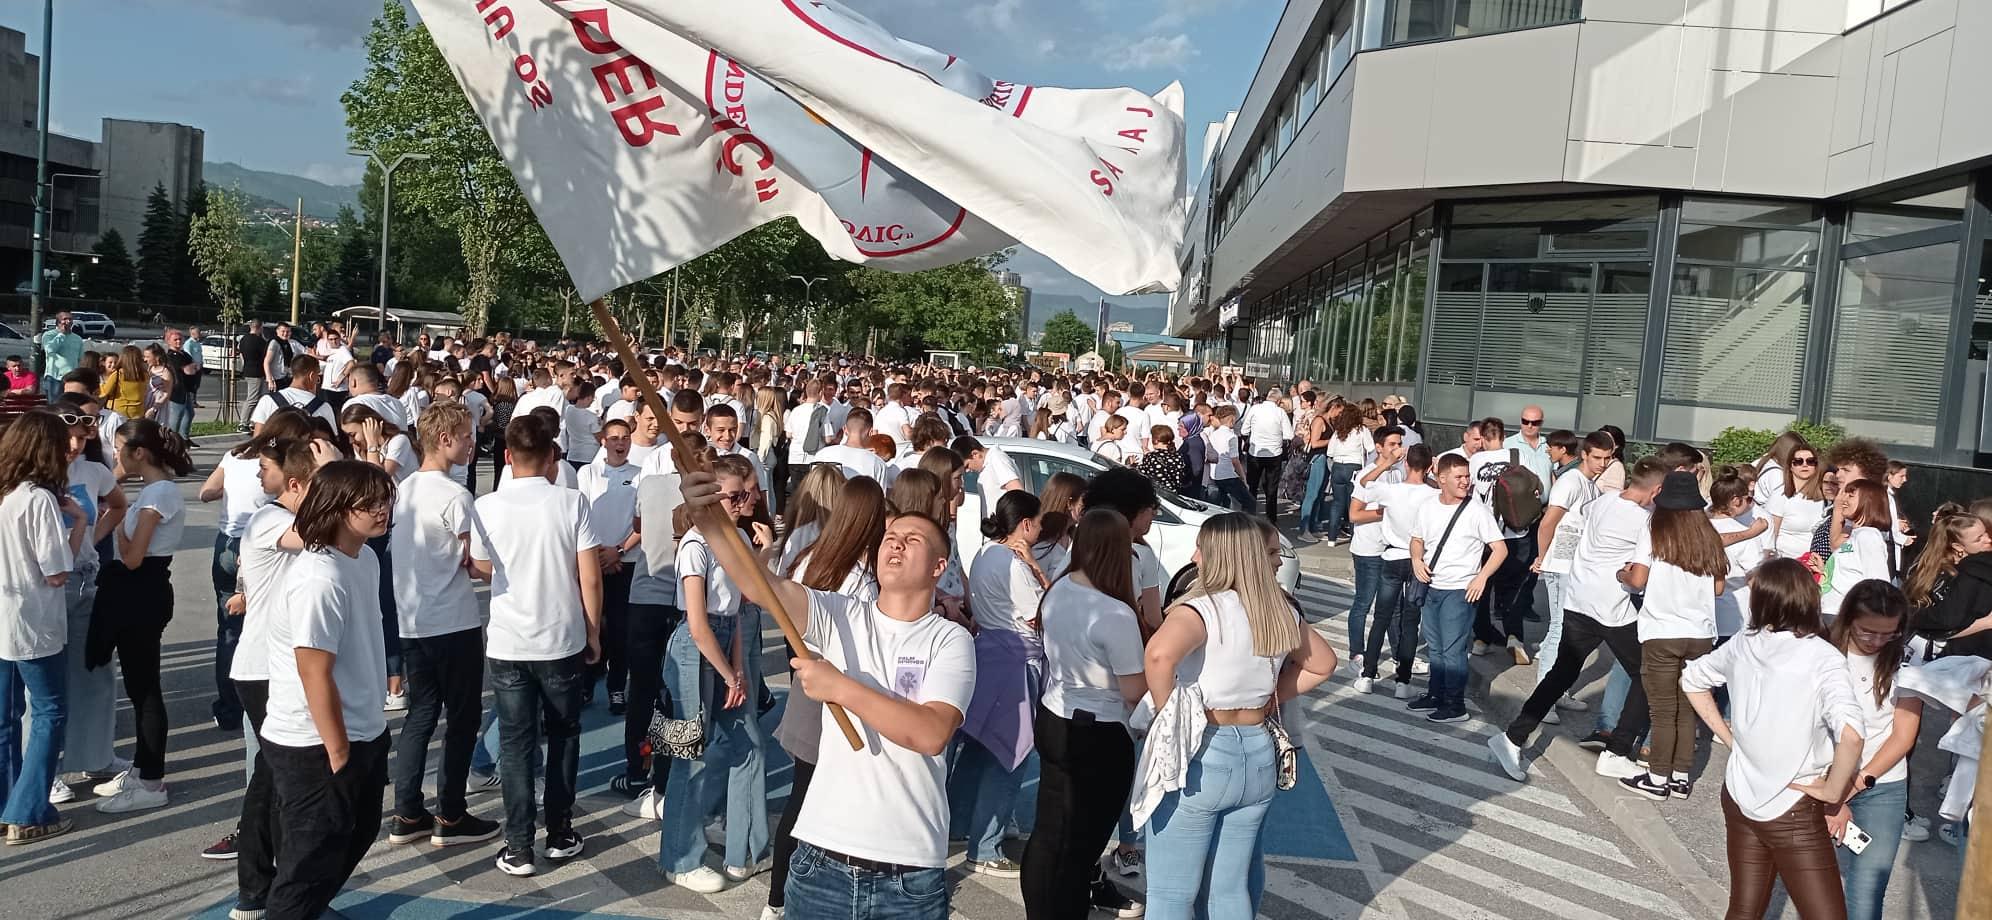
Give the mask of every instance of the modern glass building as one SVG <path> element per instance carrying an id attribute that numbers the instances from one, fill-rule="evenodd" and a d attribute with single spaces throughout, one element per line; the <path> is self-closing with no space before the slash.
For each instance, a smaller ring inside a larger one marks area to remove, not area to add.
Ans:
<path id="1" fill-rule="evenodd" d="M 1290 0 L 1239 112 L 1209 130 L 1182 260 L 1187 282 L 1172 302 L 1171 333 L 1194 340 L 1199 358 L 1355 396 L 1407 395 L 1432 421 L 1457 422 L 1543 404 L 1554 427 L 1623 426 L 1635 440 L 1707 442 L 1728 425 L 1778 428 L 1795 418 L 1830 421 L 1888 443 L 1891 455 L 1935 466 L 1992 468 L 1992 401 L 1986 399 L 1992 330 L 1992 146 L 1992 3 L 1958 0 Z"/>

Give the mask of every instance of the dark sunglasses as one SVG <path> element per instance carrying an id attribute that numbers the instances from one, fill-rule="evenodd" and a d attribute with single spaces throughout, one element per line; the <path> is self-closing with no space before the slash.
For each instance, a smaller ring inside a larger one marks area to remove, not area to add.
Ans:
<path id="1" fill-rule="evenodd" d="M 1543 425 L 1543 419 L 1525 419 L 1521 419 L 1521 425 L 1532 427 Z"/>
<path id="2" fill-rule="evenodd" d="M 1817 458 L 1807 457 L 1793 457 L 1790 463 L 1794 466 L 1817 466 L 1819 462 Z"/>

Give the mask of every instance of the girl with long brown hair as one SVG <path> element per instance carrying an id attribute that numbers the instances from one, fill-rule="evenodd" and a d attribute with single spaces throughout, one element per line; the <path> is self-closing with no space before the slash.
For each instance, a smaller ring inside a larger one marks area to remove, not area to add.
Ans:
<path id="1" fill-rule="evenodd" d="M 1992 658 L 1992 534 L 1983 520 L 1960 505 L 1947 504 L 1938 510 L 1922 550 L 1905 579 L 1904 590 L 1912 609 L 1912 626 L 1919 643 L 1944 643 L 1944 653 Z"/>
<path id="2" fill-rule="evenodd" d="M 886 499 L 878 483 L 865 476 L 843 481 L 829 507 L 836 513 L 821 536 L 777 570 L 779 574 L 813 589 L 836 592 L 868 603 L 877 600 L 876 568 L 878 548 L 884 534 L 887 512 Z M 767 906 L 777 913 L 785 908 L 785 886 L 790 860 L 795 850 L 794 830 L 814 772 L 821 732 L 822 705 L 792 688 L 782 718 L 773 735 L 792 759 L 791 792 L 772 839 L 772 866 Z"/>
<path id="3" fill-rule="evenodd" d="M 1868 835 L 1870 842 L 1860 854 L 1843 848 L 1839 852 L 1849 920 L 1880 920 L 1888 882 L 1903 834 L 1908 803 L 1908 759 L 1920 730 L 1923 705 L 1921 696 L 1896 693 L 1895 683 L 1905 659 L 1909 606 L 1901 591 L 1884 581 L 1869 578 L 1849 589 L 1828 634 L 1829 641 L 1845 654 L 1848 674 L 1864 717 L 1862 761 L 1844 804 L 1827 812 L 1827 829 L 1835 839 L 1842 839 L 1850 822 Z"/>
<path id="4" fill-rule="evenodd" d="M 1779 557 L 1797 559 L 1811 551 L 1813 533 L 1829 516 L 1831 508 L 1824 495 L 1821 460 L 1818 452 L 1802 443 L 1793 449 L 1783 466 L 1782 485 L 1770 491 L 1770 502 L 1764 509 L 1770 517 L 1773 546 Z M 1762 495 L 1766 490 L 1763 482 L 1770 477 L 1767 467 L 1761 470 L 1757 492 Z"/>
<path id="5" fill-rule="evenodd" d="M 1778 496 L 1790 494 L 1786 485 L 1792 465 L 1793 455 L 1801 451 L 1813 452 L 1812 447 L 1802 434 L 1792 431 L 1787 431 L 1777 436 L 1765 453 L 1754 465 L 1757 475 L 1757 485 L 1752 499 L 1761 508 L 1768 508 Z"/>
<path id="6" fill-rule="evenodd" d="M 1344 403 L 1329 419 L 1328 437 L 1324 450 L 1329 472 L 1329 501 L 1323 522 L 1325 534 L 1331 545 L 1338 545 L 1346 530 L 1350 530 L 1349 513 L 1356 476 L 1375 449 L 1373 438 L 1364 424 L 1364 412 L 1355 404 Z"/>
<path id="7" fill-rule="evenodd" d="M 1019 868 L 1001 850 L 1004 828 L 1021 785 L 1023 763 L 1031 751 L 1028 713 L 1034 712 L 1044 667 L 1043 646 L 1035 625 L 1047 581 L 1029 551 L 1037 536 L 1038 497 L 1022 489 L 1004 492 L 980 527 L 987 542 L 971 563 L 969 585 L 970 608 L 976 626 L 977 682 L 963 728 L 964 739 L 955 767 L 955 810 L 967 816 L 969 870 L 999 877 L 1016 877 Z"/>
<path id="8" fill-rule="evenodd" d="M 1856 479 L 1842 485 L 1837 501 L 1837 508 L 1847 529 L 1847 539 L 1825 561 L 1822 582 L 1822 611 L 1828 618 L 1836 615 L 1848 591 L 1855 585 L 1867 579 L 1878 579 L 1893 584 L 1892 559 L 1884 529 L 1894 527 L 1885 485 L 1874 479 Z"/>
<path id="9" fill-rule="evenodd" d="M 109 408 L 129 419 L 140 418 L 147 408 L 146 398 L 151 377 L 147 369 L 144 354 L 137 346 L 126 345 L 114 356 L 105 356 L 114 363 L 111 372 L 105 374 L 101 387 L 100 394 Z"/>
<path id="10" fill-rule="evenodd" d="M 1040 495 L 1039 536 L 1031 551 L 1038 565 L 1048 578 L 1057 579 L 1069 564 L 1073 531 L 1079 516 L 1086 480 L 1073 473 L 1060 470 L 1049 477 Z"/>
<path id="11" fill-rule="evenodd" d="M 1689 796 L 1695 745 L 1694 714 L 1680 688 L 1679 674 L 1686 663 L 1711 651 L 1716 637 L 1715 598 L 1724 591 L 1729 562 L 1721 539 L 1707 515 L 1694 472 L 1677 471 L 1668 473 L 1655 500 L 1648 530 L 1636 545 L 1632 560 L 1618 577 L 1631 590 L 1644 592 L 1645 600 L 1638 613 L 1637 627 L 1641 648 L 1641 676 L 1651 715 L 1651 742 L 1647 773 L 1619 780 L 1626 789 L 1655 800 Z"/>
<path id="12" fill-rule="evenodd" d="M 1132 784 L 1136 748 L 1125 723 L 1147 689 L 1141 637 L 1133 589 L 1132 558 L 1123 548 L 1133 542 L 1127 520 L 1114 510 L 1091 509 L 1080 520 L 1070 565 L 1046 592 L 1038 612 L 1045 648 L 1044 692 L 1035 713 L 1034 733 L 1040 764 L 1035 827 L 1024 853 L 1020 875 L 1027 916 L 1035 918 L 1085 917 L 1089 908 L 1118 906 L 1119 894 L 1102 876 L 1096 859 L 1111 837 Z"/>

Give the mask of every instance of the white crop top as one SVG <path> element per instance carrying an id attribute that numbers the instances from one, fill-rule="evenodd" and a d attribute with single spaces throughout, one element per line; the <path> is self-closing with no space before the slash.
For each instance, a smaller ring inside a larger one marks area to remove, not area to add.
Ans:
<path id="1" fill-rule="evenodd" d="M 1178 666 L 1176 676 L 1179 685 L 1194 683 L 1201 689 L 1206 708 L 1214 710 L 1262 708 L 1273 695 L 1278 672 L 1285 664 L 1286 654 L 1270 658 L 1254 655 L 1251 632 L 1246 613 L 1235 592 L 1226 591 L 1213 595 L 1186 596 L 1176 603 L 1194 609 L 1203 619 L 1207 636 L 1204 645 L 1185 656 Z"/>

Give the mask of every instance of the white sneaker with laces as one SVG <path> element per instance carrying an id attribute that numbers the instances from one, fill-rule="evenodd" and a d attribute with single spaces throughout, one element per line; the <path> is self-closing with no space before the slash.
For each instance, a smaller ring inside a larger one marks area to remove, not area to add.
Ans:
<path id="1" fill-rule="evenodd" d="M 654 789 L 646 788 L 639 797 L 624 804 L 620 811 L 627 816 L 657 820 L 661 820 L 662 797 L 657 795 Z"/>
<path id="2" fill-rule="evenodd" d="M 705 865 L 698 868 L 684 874 L 663 873 L 667 882 L 694 892 L 704 894 L 719 893 L 727 888 L 727 877 Z"/>
<path id="3" fill-rule="evenodd" d="M 1487 744 L 1495 763 L 1507 776 L 1518 782 L 1525 782 L 1527 778 L 1526 770 L 1522 762 L 1520 748 L 1509 739 L 1505 732 L 1497 732 L 1488 738 Z"/>
<path id="4" fill-rule="evenodd" d="M 1557 708 L 1573 711 L 1586 711 L 1590 708 L 1588 703 L 1567 693 L 1556 702 Z"/>
<path id="5" fill-rule="evenodd" d="M 1372 692 L 1374 683 L 1373 679 L 1366 677 L 1358 677 L 1353 682 L 1352 687 L 1355 693 L 1366 694 Z"/>
<path id="6" fill-rule="evenodd" d="M 394 693 L 390 692 L 384 700 L 384 712 L 405 712 L 408 708 L 408 699 L 406 693 Z"/>
<path id="7" fill-rule="evenodd" d="M 1929 840 L 1932 834 L 1931 826 L 1928 820 L 1919 815 L 1905 822 L 1902 834 L 1902 840 L 1913 842 L 1921 842 Z"/>
<path id="8" fill-rule="evenodd" d="M 1395 684 L 1394 697 L 1398 700 L 1408 700 L 1413 699 L 1416 695 L 1415 689 L 1411 683 L 1407 681 L 1402 681 Z"/>
<path id="9" fill-rule="evenodd" d="M 723 870 L 727 877 L 736 882 L 744 882 L 759 874 L 768 871 L 772 866 L 772 857 L 762 859 L 751 866 L 743 867 L 726 866 Z"/>
<path id="10" fill-rule="evenodd" d="M 1414 658 L 1411 667 L 1412 674 L 1421 676 L 1429 674 L 1430 667 L 1428 661 L 1422 658 Z"/>
<path id="11" fill-rule="evenodd" d="M 1594 771 L 1599 775 L 1617 779 L 1626 779 L 1644 774 L 1646 770 L 1628 758 L 1613 753 L 1607 750 L 1600 753 Z"/>
<path id="12" fill-rule="evenodd" d="M 121 792 L 130 776 L 130 767 L 127 763 L 124 768 L 110 779 L 95 785 L 92 790 L 93 794 L 99 797 L 107 798 L 115 796 Z"/>
<path id="13" fill-rule="evenodd" d="M 59 777 L 52 780 L 48 801 L 52 804 L 61 804 L 73 801 L 76 797 L 75 791 Z"/>
<path id="14" fill-rule="evenodd" d="M 764 906 L 759 916 L 759 920 L 785 920 L 785 907 Z"/>
<path id="15" fill-rule="evenodd" d="M 134 777 L 128 777 L 118 792 L 97 804 L 97 810 L 102 813 L 111 814 L 127 813 L 163 807 L 168 804 L 169 796 L 165 786 L 162 782 L 155 788 L 148 788 L 144 782 Z"/>

